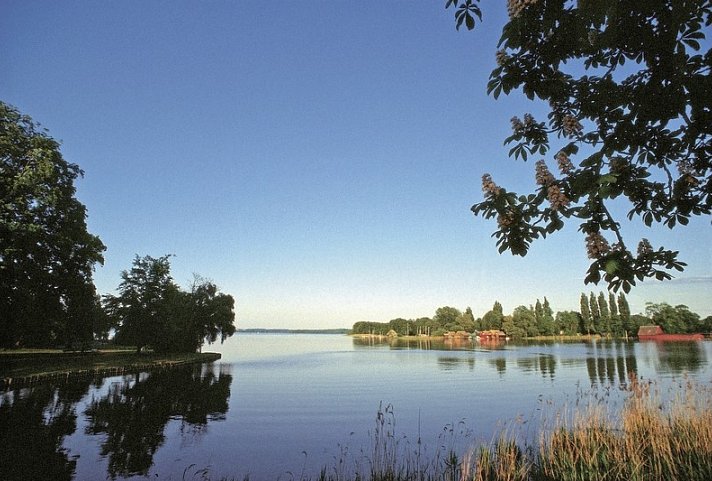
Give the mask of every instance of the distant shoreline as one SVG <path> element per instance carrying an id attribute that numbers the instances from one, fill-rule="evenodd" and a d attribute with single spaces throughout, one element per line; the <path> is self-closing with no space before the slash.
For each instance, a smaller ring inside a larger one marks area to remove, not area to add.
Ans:
<path id="1" fill-rule="evenodd" d="M 343 328 L 327 329 L 280 329 L 258 328 L 248 328 L 246 329 L 237 329 L 237 334 L 341 334 L 345 335 L 350 333 L 350 329 Z"/>

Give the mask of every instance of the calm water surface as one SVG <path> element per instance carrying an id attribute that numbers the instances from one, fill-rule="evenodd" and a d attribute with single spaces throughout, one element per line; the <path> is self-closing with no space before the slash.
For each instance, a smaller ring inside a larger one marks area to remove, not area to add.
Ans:
<path id="1" fill-rule="evenodd" d="M 239 334 L 218 348 L 224 356 L 218 364 L 107 378 L 60 386 L 50 384 L 0 393 L 0 474 L 6 479 L 96 480 L 101 479 L 199 479 L 204 469 L 214 478 L 250 475 L 251 480 L 300 478 L 302 472 L 314 476 L 323 465 L 333 466 L 340 459 L 357 459 L 361 450 L 368 452 L 379 406 L 393 406 L 396 434 L 407 443 L 415 443 L 419 436 L 432 453 L 443 446 L 463 447 L 477 441 L 489 441 L 500 422 L 520 417 L 536 421 L 550 404 L 573 403 L 596 387 L 596 397 L 607 397 L 613 406 L 620 402 L 617 387 L 629 372 L 673 388 L 688 377 L 704 385 L 712 384 L 712 342 L 680 343 L 642 343 L 610 342 L 482 346 L 468 342 L 451 344 L 423 342 L 376 344 L 336 335 L 257 335 Z"/>

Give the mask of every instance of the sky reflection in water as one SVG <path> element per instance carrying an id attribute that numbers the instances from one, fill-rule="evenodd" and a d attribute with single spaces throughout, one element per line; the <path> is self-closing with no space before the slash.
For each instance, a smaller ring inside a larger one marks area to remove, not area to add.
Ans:
<path id="1" fill-rule="evenodd" d="M 605 398 L 614 408 L 621 401 L 617 386 L 631 373 L 644 380 L 655 380 L 667 389 L 688 378 L 709 386 L 712 376 L 712 343 L 638 343 L 626 342 L 501 344 L 481 345 L 465 341 L 450 343 L 423 341 L 384 343 L 327 335 L 239 335 L 220 347 L 224 359 L 214 365 L 92 380 L 61 386 L 46 384 L 0 394 L 0 479 L 140 479 L 146 476 L 163 479 L 189 479 L 207 468 L 213 477 L 251 475 L 252 479 L 274 479 L 290 471 L 298 478 L 302 470 L 312 474 L 342 458 L 354 463 L 369 447 L 379 406 L 393 405 L 395 431 L 405 444 L 414 446 L 419 435 L 431 453 L 442 447 L 464 448 L 476 441 L 488 441 L 503 421 L 519 419 L 525 436 L 534 436 L 536 424 L 552 405 L 573 404 L 584 398 L 598 402 Z"/>

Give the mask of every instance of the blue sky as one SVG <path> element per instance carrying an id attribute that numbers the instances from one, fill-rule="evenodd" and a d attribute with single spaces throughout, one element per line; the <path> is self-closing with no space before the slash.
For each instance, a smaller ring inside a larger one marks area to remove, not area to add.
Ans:
<path id="1" fill-rule="evenodd" d="M 239 327 L 348 327 L 356 321 L 429 316 L 440 306 L 470 307 L 481 316 L 499 299 L 507 312 L 547 296 L 555 310 L 578 309 L 579 293 L 605 288 L 582 284 L 588 260 L 576 225 L 534 246 L 526 258 L 498 255 L 491 234 L 495 224 L 474 217 L 468 209 L 481 199 L 480 176 L 486 172 L 511 190 L 533 190 L 533 163 L 509 160 L 501 141 L 509 135 L 509 118 L 543 108 L 517 95 L 495 101 L 484 92 L 506 8 L 493 1 L 485 6 L 485 22 L 473 32 L 455 31 L 453 12 L 444 10 L 444 1 L 314 1 L 269 3 L 233 1 L 73 2 L 4 0 L 0 8 L 0 98 L 32 116 L 62 143 L 63 156 L 86 171 L 78 186 L 78 197 L 89 209 L 88 227 L 106 243 L 105 266 L 96 268 L 95 281 L 100 293 L 112 293 L 135 254 L 158 256 L 171 253 L 174 279 L 186 287 L 195 272 L 211 279 L 236 298 Z M 709 219 L 696 219 L 687 229 L 670 231 L 625 224 L 626 232 L 678 250 L 690 267 L 672 283 L 645 283 L 628 296 L 634 311 L 643 311 L 646 301 L 683 303 L 704 316 L 712 314 L 712 231 Z"/>

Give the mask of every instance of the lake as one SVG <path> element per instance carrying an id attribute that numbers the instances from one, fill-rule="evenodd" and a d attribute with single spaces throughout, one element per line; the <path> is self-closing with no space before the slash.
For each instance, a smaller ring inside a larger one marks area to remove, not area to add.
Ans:
<path id="1" fill-rule="evenodd" d="M 0 393 L 0 479 L 98 480 L 103 479 L 201 479 L 205 472 L 212 478 L 250 476 L 250 480 L 294 479 L 317 474 L 322 466 L 345 470 L 365 461 L 373 443 L 379 406 L 388 428 L 406 449 L 420 448 L 431 455 L 452 447 L 461 452 L 474 442 L 490 441 L 496 429 L 512 419 L 524 435 L 534 437 L 538 420 L 553 406 L 572 405 L 584 398 L 594 403 L 604 398 L 613 408 L 620 403 L 619 385 L 631 371 L 643 380 L 655 380 L 665 391 L 691 380 L 708 386 L 712 381 L 712 341 L 686 343 L 624 342 L 537 343 L 483 346 L 467 341 L 448 343 L 423 341 L 380 343 L 340 335 L 238 334 L 221 346 L 210 346 L 224 355 L 219 363 L 60 385 L 46 384 Z"/>

